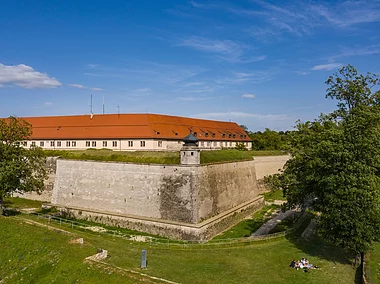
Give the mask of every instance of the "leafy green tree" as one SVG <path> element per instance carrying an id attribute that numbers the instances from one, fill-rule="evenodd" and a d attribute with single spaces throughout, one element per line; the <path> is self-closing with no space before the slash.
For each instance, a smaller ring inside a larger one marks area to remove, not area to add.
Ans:
<path id="1" fill-rule="evenodd" d="M 354 66 L 348 65 L 341 69 L 326 81 L 328 87 L 326 97 L 338 100 L 337 110 L 330 114 L 322 115 L 316 120 L 312 122 L 298 123 L 296 127 L 299 130 L 292 134 L 290 153 L 293 157 L 286 163 L 281 181 L 290 207 L 310 205 L 322 214 L 319 223 L 319 230 L 325 239 L 349 251 L 363 255 L 380 236 L 380 96 L 380 92 L 375 89 L 379 84 L 378 76 L 373 74 L 359 75 Z"/>
<path id="2" fill-rule="evenodd" d="M 260 131 L 252 133 L 250 133 L 250 138 L 252 139 L 253 143 L 253 149 L 258 150 L 285 150 L 287 149 L 288 139 L 288 133 L 284 132 L 277 132 L 273 130 L 266 128 L 264 132 L 260 132 Z"/>
<path id="3" fill-rule="evenodd" d="M 9 196 L 13 193 L 21 193 L 33 191 L 40 192 L 43 188 L 46 177 L 45 164 L 45 159 L 42 148 L 31 146 L 29 150 L 21 146 L 21 143 L 31 135 L 31 126 L 23 120 L 14 117 L 10 117 L 7 119 L 1 119 L 0 122 L 0 213 L 2 213 L 3 203 L 4 197 Z"/>

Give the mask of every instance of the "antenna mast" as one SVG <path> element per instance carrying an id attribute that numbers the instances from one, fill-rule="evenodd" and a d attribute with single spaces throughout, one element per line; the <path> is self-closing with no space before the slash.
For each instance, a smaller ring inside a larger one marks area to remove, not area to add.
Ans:
<path id="1" fill-rule="evenodd" d="M 103 97 L 103 114 L 105 114 L 105 109 L 104 96 Z"/>

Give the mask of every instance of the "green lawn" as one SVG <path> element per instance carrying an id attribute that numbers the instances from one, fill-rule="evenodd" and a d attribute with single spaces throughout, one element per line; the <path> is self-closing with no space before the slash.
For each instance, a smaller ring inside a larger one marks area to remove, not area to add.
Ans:
<path id="1" fill-rule="evenodd" d="M 264 217 L 265 213 L 269 210 L 272 212 L 280 206 L 271 205 L 269 206 L 265 206 L 259 211 L 254 213 L 251 218 L 243 220 L 228 230 L 217 236 L 212 239 L 215 240 L 234 238 L 248 237 L 263 225 L 267 221 L 270 219 L 270 215 Z"/>
<path id="2" fill-rule="evenodd" d="M 371 281 L 368 283 L 380 283 L 380 243 L 375 243 L 372 251 L 370 251 L 367 255 L 368 260 L 367 265 L 367 269 L 366 274 L 367 272 L 367 279 Z"/>
<path id="3" fill-rule="evenodd" d="M 180 159 L 179 152 L 169 152 L 147 151 L 138 151 L 134 152 L 126 151 L 114 151 L 105 149 L 99 150 L 90 149 L 88 150 L 66 151 L 56 150 L 44 150 L 46 156 L 59 156 L 66 159 L 86 160 L 105 161 L 127 162 L 142 163 L 167 164 L 180 164 Z M 204 151 L 201 152 L 201 164 L 224 162 L 247 160 L 252 160 L 253 156 L 283 155 L 285 153 L 281 151 L 242 151 L 231 149 L 233 150 L 226 150 Z"/>
<path id="4" fill-rule="evenodd" d="M 4 199 L 4 206 L 8 208 L 20 209 L 23 208 L 41 208 L 41 201 L 38 201 L 27 199 L 16 197 L 10 197 Z"/>
<path id="5" fill-rule="evenodd" d="M 286 200 L 286 199 L 283 195 L 283 191 L 281 190 L 278 190 L 274 191 L 270 191 L 262 194 L 264 197 L 265 201 L 272 202 L 275 200 Z"/>
<path id="6" fill-rule="evenodd" d="M 147 248 L 148 268 L 141 272 L 150 275 L 181 283 L 319 283 L 353 283 L 356 271 L 351 265 L 347 257 L 341 250 L 327 245 L 317 238 L 308 242 L 282 238 L 272 242 L 255 244 L 251 246 L 214 249 L 202 246 L 190 249 L 181 249 L 164 245 L 149 246 L 149 244 L 132 242 L 119 238 L 87 232 L 77 231 L 66 227 L 62 228 L 84 238 L 84 246 L 67 242 L 74 237 L 59 231 L 26 223 L 24 215 L 8 217 L 0 217 L 1 228 L 0 233 L 0 281 L 6 283 L 142 283 L 142 277 L 135 274 L 123 275 L 111 270 L 106 270 L 83 262 L 83 258 L 96 253 L 97 248 L 108 249 L 110 257 L 104 262 L 128 270 L 141 271 L 139 265 L 141 250 Z M 292 259 L 299 259 L 306 256 L 312 263 L 322 267 L 318 270 L 313 270 L 308 274 L 287 267 Z"/>

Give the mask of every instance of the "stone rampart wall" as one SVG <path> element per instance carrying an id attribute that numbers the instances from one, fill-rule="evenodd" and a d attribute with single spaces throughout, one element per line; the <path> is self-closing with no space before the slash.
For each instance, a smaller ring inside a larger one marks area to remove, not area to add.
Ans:
<path id="1" fill-rule="evenodd" d="M 44 183 L 44 190 L 39 194 L 32 192 L 21 194 L 14 194 L 14 196 L 35 200 L 47 202 L 51 202 L 51 199 L 55 181 L 56 175 L 56 162 L 58 158 L 59 157 L 47 157 L 46 160 L 46 169 L 48 177 L 48 178 Z"/>
<path id="2" fill-rule="evenodd" d="M 250 161 L 199 166 L 136 164 L 105 162 L 57 160 L 57 172 L 54 190 L 51 203 L 73 207 L 78 207 L 86 209 L 95 209 L 99 211 L 190 223 L 198 223 L 208 218 L 212 217 L 252 199 L 258 195 L 255 179 L 254 162 Z"/>

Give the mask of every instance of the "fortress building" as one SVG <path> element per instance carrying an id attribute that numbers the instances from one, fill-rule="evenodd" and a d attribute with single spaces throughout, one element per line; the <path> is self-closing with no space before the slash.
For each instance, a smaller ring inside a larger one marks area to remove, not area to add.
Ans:
<path id="1" fill-rule="evenodd" d="M 27 117 L 23 118 L 33 126 L 33 133 L 29 140 L 22 143 L 25 148 L 35 145 L 48 150 L 83 150 L 91 148 L 100 149 L 104 148 L 121 151 L 135 150 L 142 151 L 177 151 L 181 149 L 184 137 L 191 133 L 199 140 L 198 146 L 201 150 L 209 149 L 234 148 L 237 143 L 244 143 L 247 148 L 251 148 L 251 140 L 245 131 L 234 122 L 225 122 L 155 114 L 102 114 L 100 115 L 58 116 L 44 117 Z"/>

